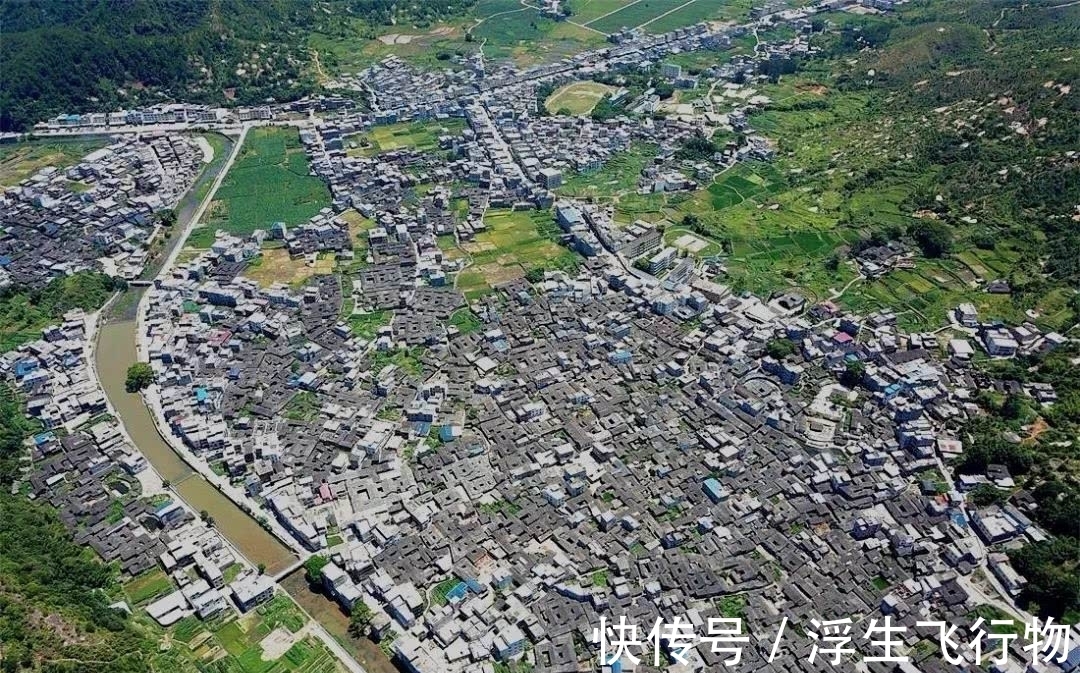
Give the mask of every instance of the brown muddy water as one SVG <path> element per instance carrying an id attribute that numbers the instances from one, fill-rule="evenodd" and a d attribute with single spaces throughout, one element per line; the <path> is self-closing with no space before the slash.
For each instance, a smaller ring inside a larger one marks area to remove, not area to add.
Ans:
<path id="1" fill-rule="evenodd" d="M 141 395 L 127 392 L 125 386 L 127 368 L 136 361 L 135 322 L 131 320 L 102 325 L 98 335 L 95 356 L 97 371 L 106 394 L 138 448 L 163 479 L 169 481 L 173 490 L 196 512 L 205 510 L 214 520 L 215 527 L 253 564 L 265 564 L 268 574 L 276 574 L 297 560 L 289 549 L 201 476 L 193 471 L 159 434 Z"/>

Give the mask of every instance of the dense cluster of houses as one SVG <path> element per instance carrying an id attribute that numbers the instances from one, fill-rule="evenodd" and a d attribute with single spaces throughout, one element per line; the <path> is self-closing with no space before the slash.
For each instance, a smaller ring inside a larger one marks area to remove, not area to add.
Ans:
<path id="1" fill-rule="evenodd" d="M 390 57 L 345 83 L 368 92 L 372 110 L 329 117 L 300 133 L 314 171 L 331 186 L 333 205 L 298 227 L 275 224 L 244 238 L 220 232 L 209 250 L 172 268 L 148 289 L 138 337 L 155 375 L 154 412 L 197 459 L 233 480 L 306 549 L 330 559 L 321 572 L 325 593 L 348 611 L 362 601 L 376 613 L 371 629 L 406 671 L 474 673 L 526 658 L 536 673 L 560 673 L 595 666 L 593 632 L 601 618 L 622 616 L 647 630 L 658 619 L 684 618 L 698 628 L 729 613 L 735 595 L 749 640 L 741 664 L 769 673 L 804 669 L 813 641 L 795 630 L 776 648 L 771 638 L 784 623 L 853 616 L 891 619 L 907 628 L 904 647 L 937 637 L 915 622 L 940 618 L 966 632 L 996 583 L 1014 597 L 1026 583 L 1001 551 L 1045 538 L 1022 495 L 1001 506 L 974 507 L 967 494 L 984 483 L 1016 487 L 1004 465 L 958 478 L 946 466 L 965 446 L 952 428 L 979 412 L 968 339 L 904 333 L 889 310 L 861 316 L 787 292 L 766 298 L 731 293 L 714 271 L 647 222 L 615 223 L 612 208 L 557 196 L 566 174 L 598 168 L 639 139 L 660 145 L 637 187 L 647 192 L 694 188 L 704 166 L 684 166 L 672 150 L 709 118 L 592 121 L 537 115 L 536 84 L 572 80 L 574 71 L 655 65 L 674 52 L 726 43 L 733 31 L 701 25 L 658 36 L 617 33 L 605 49 L 526 71 L 473 59 L 459 69 L 428 73 Z M 145 465 L 111 420 L 85 369 L 85 316 L 75 315 L 0 360 L 0 369 L 28 398 L 28 412 L 43 421 L 28 482 L 32 496 L 48 499 L 94 548 L 132 575 L 160 563 L 178 589 L 146 608 L 163 625 L 192 614 L 208 618 L 232 604 L 245 611 L 273 594 L 273 583 L 247 568 L 228 583 L 224 571 L 236 562 L 227 546 L 177 504 L 128 497 Z M 439 235 L 467 243 L 484 230 L 488 207 L 551 209 L 560 240 L 582 256 L 576 273 L 550 270 L 498 284 L 493 293 L 469 302 L 453 281 L 464 263 L 445 254 Z M 243 274 L 268 241 L 279 241 L 295 256 L 329 253 L 360 262 L 347 276 L 318 275 L 301 284 L 261 286 Z M 464 130 L 439 134 L 437 151 L 349 152 L 356 137 L 385 122 L 461 119 Z M 1063 338 L 1025 326 L 984 325 L 970 305 L 955 314 L 957 328 L 999 358 L 1058 346 Z M 86 178 L 86 161 L 63 178 L 45 175 L 20 188 L 18 199 L 55 195 L 51 181 Z M 859 258 L 868 276 L 901 262 L 904 251 L 885 245 Z M 716 670 L 726 658 L 704 643 L 684 653 L 689 671 Z M 770 143 L 760 138 L 715 160 L 770 156 Z M 341 214 L 352 207 L 370 221 L 356 239 Z M 919 659 L 926 673 L 952 670 L 943 658 Z M 1053 388 L 1040 384 L 1018 392 L 1052 402 Z M 160 150 L 176 142 L 158 137 L 147 145 L 162 166 Z M 790 355 L 769 354 L 776 340 L 787 340 Z M 838 383 L 858 362 L 862 380 Z M 104 157 L 143 151 L 122 144 Z M 724 122 L 747 129 L 739 111 Z"/>
<path id="2" fill-rule="evenodd" d="M 1025 582 L 999 550 L 1045 537 L 1021 503 L 972 509 L 965 494 L 983 482 L 1012 483 L 1004 467 L 954 481 L 944 464 L 964 447 L 948 428 L 979 410 L 972 400 L 979 386 L 963 358 L 942 359 L 935 334 L 903 334 L 890 315 L 855 316 L 787 294 L 768 299 L 733 295 L 691 262 L 684 278 L 663 280 L 628 266 L 618 246 L 602 245 L 575 276 L 550 271 L 538 282 L 513 281 L 471 307 L 483 324 L 473 332 L 449 325 L 449 315 L 467 303 L 459 292 L 424 275 L 425 263 L 441 263 L 432 240 L 438 218 L 422 221 L 392 211 L 375 214 L 380 225 L 368 232 L 368 260 L 354 287 L 356 304 L 394 316 L 370 338 L 356 337 L 335 310 L 343 299 L 337 279 L 317 279 L 304 288 L 260 288 L 241 275 L 206 282 L 214 252 L 182 266 L 152 289 L 146 331 L 166 417 L 175 433 L 204 460 L 221 465 L 308 549 L 327 555 L 326 593 L 348 610 L 361 600 L 377 612 L 374 628 L 410 671 L 473 671 L 486 662 L 529 657 L 538 671 L 562 671 L 591 654 L 578 648 L 602 615 L 624 614 L 641 625 L 678 614 L 699 625 L 719 614 L 722 597 L 742 594 L 755 665 L 778 671 L 804 658 L 811 642 L 794 636 L 783 644 L 783 658 L 769 664 L 756 634 L 774 632 L 780 619 L 886 614 L 906 625 L 936 617 L 964 626 L 983 599 L 972 573 L 982 566 L 1014 596 Z M 555 212 L 570 232 L 604 222 L 600 209 L 567 201 Z M 837 376 L 856 360 L 865 366 L 858 392 L 838 384 Z M 766 345 L 778 337 L 792 341 L 796 354 L 779 359 L 766 355 Z M 703 645 L 690 655 L 695 671 L 718 665 L 718 657 Z M 643 226 L 635 253 L 664 250 L 656 236 Z M 413 212 L 439 212 L 431 194 Z M 946 664 L 930 657 L 921 666 L 944 671 Z M 932 636 L 912 629 L 906 644 Z"/>
<path id="3" fill-rule="evenodd" d="M 47 167 L 0 194 L 0 287 L 10 284 L 39 287 L 53 278 L 94 268 L 124 279 L 136 279 L 147 263 L 148 243 L 160 226 L 154 213 L 174 206 L 198 175 L 208 158 L 195 140 L 184 135 L 148 134 L 141 136 L 117 136 L 114 143 L 87 155 L 77 164 L 66 169 Z"/>
<path id="4" fill-rule="evenodd" d="M 173 591 L 141 607 L 163 627 L 192 614 L 204 619 L 231 609 L 246 611 L 273 596 L 276 584 L 238 557 L 215 530 L 164 491 L 161 481 L 148 470 L 148 463 L 108 411 L 105 397 L 88 363 L 92 316 L 73 309 L 60 324 L 46 328 L 41 338 L 0 356 L 0 376 L 26 400 L 28 416 L 40 422 L 42 430 L 31 438 L 30 459 L 15 489 L 54 507 L 78 544 L 94 549 L 107 563 L 115 563 L 126 580 L 161 568 L 175 585 Z M 119 603 L 115 606 L 131 612 L 136 606 Z"/>

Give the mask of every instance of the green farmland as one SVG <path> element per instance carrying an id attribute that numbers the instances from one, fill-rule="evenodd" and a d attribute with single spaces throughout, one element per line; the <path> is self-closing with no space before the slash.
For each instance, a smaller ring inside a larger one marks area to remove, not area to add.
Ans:
<path id="1" fill-rule="evenodd" d="M 213 239 L 213 231 L 220 229 L 239 235 L 246 235 L 257 229 L 268 229 L 275 221 L 282 221 L 291 226 L 304 223 L 323 208 L 330 205 L 330 193 L 324 182 L 310 173 L 310 166 L 296 130 L 291 128 L 261 127 L 249 131 L 239 155 L 216 193 L 198 228 L 193 231 L 187 243 L 193 247 L 206 247 Z"/>
<path id="2" fill-rule="evenodd" d="M 483 219 L 488 229 L 477 234 L 474 241 L 461 244 L 460 248 L 468 255 L 471 264 L 457 275 L 456 286 L 470 300 L 487 292 L 496 285 L 525 276 L 527 272 L 536 269 L 561 269 L 572 272 L 576 270 L 580 259 L 577 254 L 559 245 L 556 241 L 559 231 L 550 211 L 528 211 L 490 210 Z"/>
<path id="3" fill-rule="evenodd" d="M 465 128 L 464 119 L 453 118 L 445 120 L 418 122 L 408 122 L 377 126 L 359 140 L 359 147 L 348 150 L 350 155 L 370 156 L 382 152 L 406 148 L 421 151 L 430 151 L 438 149 L 438 138 L 442 135 L 457 135 Z"/>

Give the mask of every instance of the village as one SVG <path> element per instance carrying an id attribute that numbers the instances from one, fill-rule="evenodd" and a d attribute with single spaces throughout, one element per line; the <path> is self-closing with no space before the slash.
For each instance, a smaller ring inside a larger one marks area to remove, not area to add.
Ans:
<path id="1" fill-rule="evenodd" d="M 726 285 L 720 255 L 699 254 L 709 243 L 689 230 L 672 239 L 661 222 L 624 218 L 609 204 L 562 189 L 573 177 L 598 171 L 645 143 L 655 147 L 627 192 L 642 195 L 691 194 L 735 164 L 772 159 L 775 141 L 753 130 L 744 104 L 722 114 L 701 104 L 654 116 L 664 104 L 654 85 L 624 102 L 627 113 L 607 119 L 542 113 L 544 92 L 603 73 L 647 70 L 675 89 L 697 89 L 699 81 L 665 59 L 684 51 L 722 48 L 749 29 L 699 25 L 660 35 L 614 34 L 611 46 L 551 65 L 522 69 L 475 60 L 448 72 L 423 71 L 392 56 L 340 83 L 368 93 L 367 110 L 335 98 L 225 112 L 195 106 L 51 119 L 40 130 L 141 127 L 65 170 L 43 170 L 1 196 L 0 282 L 36 285 L 89 268 L 130 281 L 142 278 L 164 212 L 188 190 L 212 154 L 184 130 L 274 124 L 294 125 L 313 173 L 327 185 L 333 202 L 300 226 L 271 221 L 251 233 L 216 229 L 208 246 L 180 256 L 150 280 L 138 308 L 138 352 L 154 373 L 146 398 L 159 426 L 202 473 L 228 483 L 282 532 L 301 560 L 320 559 L 322 591 L 348 613 L 362 605 L 374 613 L 369 633 L 402 669 L 419 673 L 510 671 L 520 662 L 537 673 L 597 670 L 594 628 L 621 616 L 645 629 L 678 615 L 702 631 L 711 618 L 741 618 L 747 641 L 741 665 L 775 672 L 848 665 L 807 664 L 811 619 L 891 620 L 907 628 L 901 647 L 924 673 L 955 669 L 936 653 L 937 632 L 915 623 L 940 619 L 970 636 L 984 619 L 1031 618 L 1015 601 L 1027 582 L 1003 552 L 1048 538 L 1022 496 L 985 506 L 971 497 L 981 486 L 1017 487 L 1006 465 L 992 464 L 982 474 L 960 474 L 952 464 L 965 450 L 959 424 L 983 413 L 975 399 L 989 384 L 972 362 L 1051 352 L 1068 339 L 1033 324 L 986 320 L 971 303 L 958 304 L 938 331 L 907 332 L 890 310 L 860 314 L 786 290 L 761 297 Z M 53 505 L 76 537 L 131 578 L 159 568 L 169 577 L 169 591 L 139 608 L 161 626 L 255 609 L 280 594 L 277 579 L 245 559 L 206 521 L 175 499 L 113 416 L 90 363 L 97 317 L 77 310 L 0 358 L 0 372 L 27 401 L 27 415 L 40 422 L 22 490 Z M 272 248 L 294 262 L 330 260 L 335 273 L 310 273 L 299 282 L 261 283 L 252 276 Z M 808 50 L 799 36 L 717 67 L 710 78 L 754 77 L 759 62 Z M 678 652 L 661 642 L 671 671 L 715 671 L 726 659 L 706 643 Z M 544 240 L 538 264 L 490 244 L 505 221 Z M 1062 663 L 1032 662 L 1017 638 L 998 673 L 1077 671 L 1080 649 Z M 379 147 L 377 129 L 416 122 L 432 126 L 431 147 Z M 886 273 L 905 257 L 901 247 L 880 246 L 854 260 L 864 278 Z M 742 139 L 688 161 L 679 148 L 718 129 L 740 132 Z M 1052 385 L 1033 383 L 1011 391 L 1041 406 L 1057 400 Z M 803 30 L 814 8 L 765 15 Z M 603 672 L 655 670 L 601 662 Z M 777 650 L 772 639 L 783 621 L 790 629 Z M 892 664 L 872 663 L 863 670 L 894 671 Z"/>

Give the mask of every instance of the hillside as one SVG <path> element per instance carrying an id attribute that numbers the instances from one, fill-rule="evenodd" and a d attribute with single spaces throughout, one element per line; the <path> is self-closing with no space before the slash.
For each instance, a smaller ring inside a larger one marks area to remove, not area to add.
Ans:
<path id="1" fill-rule="evenodd" d="M 193 0 L 182 2 L 159 0 L 44 0 L 0 4 L 0 128 L 4 131 L 24 129 L 48 115 L 91 107 L 106 109 L 170 100 L 219 104 L 252 104 L 268 99 L 287 100 L 316 90 L 307 44 L 312 33 L 331 31 L 343 15 L 376 26 L 399 22 L 426 24 L 469 8 L 474 0 L 439 0 L 402 6 L 389 0 L 334 0 L 317 4 L 299 0 Z"/>

